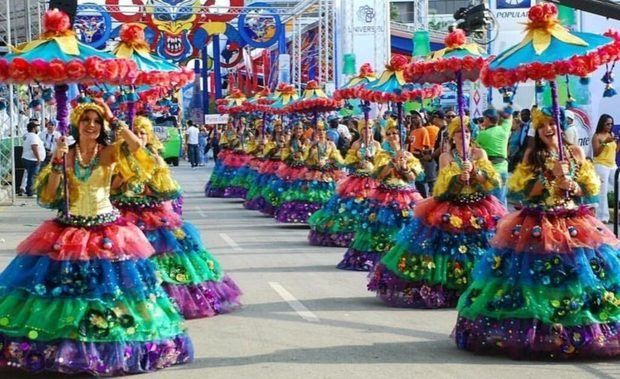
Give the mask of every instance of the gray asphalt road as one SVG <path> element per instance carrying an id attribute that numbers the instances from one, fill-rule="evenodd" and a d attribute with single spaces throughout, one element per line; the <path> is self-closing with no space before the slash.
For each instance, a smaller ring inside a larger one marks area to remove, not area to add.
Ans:
<path id="1" fill-rule="evenodd" d="M 515 361 L 501 357 L 480 357 L 458 350 L 449 336 L 456 318 L 454 310 L 408 310 L 387 308 L 366 290 L 366 274 L 334 269 L 345 249 L 311 247 L 306 243 L 307 228 L 279 225 L 270 218 L 243 209 L 240 200 L 206 199 L 202 190 L 210 172 L 211 165 L 194 170 L 186 166 L 173 169 L 175 174 L 185 190 L 184 216 L 201 230 L 205 244 L 244 291 L 243 308 L 234 313 L 209 319 L 192 320 L 187 323 L 195 348 L 195 362 L 144 376 L 151 378 L 348 378 L 557 378 L 620 378 L 620 366 L 617 361 L 559 363 Z M 0 207 L 0 269 L 13 258 L 16 245 L 44 219 L 54 216 L 52 212 L 39 208 L 32 200 L 26 200 L 24 206 Z M 0 371 L 0 378 L 48 378 L 52 376 L 33 376 Z"/>

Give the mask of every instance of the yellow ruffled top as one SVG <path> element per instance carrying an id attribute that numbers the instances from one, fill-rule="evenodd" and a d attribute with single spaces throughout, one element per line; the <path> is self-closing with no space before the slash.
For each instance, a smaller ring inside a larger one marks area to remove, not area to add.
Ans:
<path id="1" fill-rule="evenodd" d="M 253 155 L 259 147 L 259 145 L 256 139 L 252 139 L 246 143 L 244 147 L 244 150 L 246 154 L 251 154 Z"/>
<path id="2" fill-rule="evenodd" d="M 224 131 L 221 136 L 219 143 L 222 148 L 226 148 L 231 149 L 236 148 L 240 143 L 239 139 L 236 133 L 228 131 Z"/>
<path id="3" fill-rule="evenodd" d="M 589 204 L 595 202 L 600 189 L 600 182 L 594 168 L 593 164 L 587 160 L 578 163 L 575 172 L 571 176 L 580 187 L 583 193 L 582 197 L 573 197 L 568 199 L 560 195 L 557 191 L 553 190 L 553 181 L 543 180 L 542 173 L 533 166 L 522 162 L 516 167 L 514 172 L 507 182 L 507 187 L 511 198 L 530 205 L 540 205 L 548 207 L 564 206 L 569 208 L 579 204 Z M 545 186 L 545 190 L 542 195 L 533 197 L 529 194 L 538 180 L 541 180 Z"/>
<path id="4" fill-rule="evenodd" d="M 89 177 L 82 181 L 76 177 L 72 166 L 67 166 L 67 172 L 69 192 L 69 211 L 72 216 L 87 217 L 93 217 L 112 212 L 114 209 L 110 201 L 110 193 L 112 176 L 116 171 L 126 181 L 140 183 L 148 181 L 154 173 L 158 163 L 146 150 L 141 148 L 132 154 L 124 142 L 118 142 L 112 146 L 114 162 L 110 165 L 103 165 L 99 164 L 94 167 Z M 39 203 L 44 206 L 61 210 L 63 206 L 64 196 L 64 187 L 62 183 L 56 190 L 48 190 L 47 185 L 52 169 L 52 164 L 45 167 L 38 176 L 35 185 Z"/>
<path id="5" fill-rule="evenodd" d="M 375 166 L 375 160 L 378 155 L 382 151 L 380 147 L 368 149 L 367 147 L 362 147 L 359 149 L 349 149 L 344 159 L 344 163 L 346 166 L 355 167 L 357 171 L 372 171 Z"/>
<path id="6" fill-rule="evenodd" d="M 381 182 L 386 185 L 400 187 L 412 184 L 404 178 L 396 169 L 392 169 L 387 176 L 381 179 Z M 374 175 L 377 176 L 381 173 L 387 165 L 392 165 L 392 157 L 388 151 L 382 151 L 375 157 L 375 168 Z M 423 167 L 418 159 L 408 152 L 407 167 L 414 173 L 416 177 L 424 172 Z"/>
<path id="7" fill-rule="evenodd" d="M 294 140 L 292 137 L 287 146 L 283 149 L 282 156 L 282 161 L 290 161 L 290 163 L 303 163 L 308 155 L 308 146 L 298 141 L 297 143 L 298 145 L 296 148 L 296 154 L 294 154 L 294 149 L 292 145 Z"/>
<path id="8" fill-rule="evenodd" d="M 501 178 L 488 159 L 482 158 L 473 161 L 474 168 L 481 171 L 485 179 L 483 183 L 471 181 L 469 184 L 459 182 L 458 177 L 463 171 L 457 162 L 452 161 L 449 165 L 440 169 L 438 175 L 433 191 L 433 196 L 439 198 L 448 196 L 469 195 L 476 193 L 480 193 L 487 194 L 500 186 L 501 182 Z M 458 182 L 459 186 L 454 184 Z"/>
<path id="9" fill-rule="evenodd" d="M 325 152 L 319 153 L 320 145 L 315 143 L 309 150 L 304 159 L 307 167 L 314 168 L 321 168 L 328 165 L 344 164 L 344 160 L 333 142 L 327 141 L 325 147 Z"/>

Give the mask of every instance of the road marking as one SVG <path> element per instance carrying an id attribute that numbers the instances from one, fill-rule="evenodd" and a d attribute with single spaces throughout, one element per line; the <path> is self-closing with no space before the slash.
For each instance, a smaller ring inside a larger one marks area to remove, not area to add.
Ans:
<path id="1" fill-rule="evenodd" d="M 207 216 L 205 212 L 203 211 L 201 206 L 196 206 L 196 208 L 201 217 L 206 218 L 207 218 Z"/>
<path id="2" fill-rule="evenodd" d="M 282 299 L 286 301 L 289 305 L 300 317 L 309 322 L 320 322 L 319 318 L 307 308 L 289 292 L 278 282 L 269 282 L 269 284 L 278 294 Z"/>
<path id="3" fill-rule="evenodd" d="M 219 235 L 233 250 L 237 251 L 241 251 L 243 250 L 230 236 L 225 233 L 219 233 Z"/>

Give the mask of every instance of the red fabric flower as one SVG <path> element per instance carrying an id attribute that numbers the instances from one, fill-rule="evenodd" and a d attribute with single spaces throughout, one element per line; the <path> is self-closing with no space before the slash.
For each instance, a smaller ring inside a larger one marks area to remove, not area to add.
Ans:
<path id="1" fill-rule="evenodd" d="M 36 59 L 31 62 L 29 67 L 30 77 L 34 80 L 41 82 L 47 82 L 49 79 L 48 70 L 48 66 L 49 66 L 47 62 L 41 59 Z"/>
<path id="2" fill-rule="evenodd" d="M 407 58 L 401 55 L 397 54 L 396 54 L 391 57 L 390 63 L 386 66 L 387 71 L 388 70 L 395 71 L 400 71 L 404 70 L 408 62 Z"/>
<path id="3" fill-rule="evenodd" d="M 455 30 L 447 35 L 444 40 L 445 44 L 448 48 L 456 48 L 461 46 L 465 44 L 467 39 L 464 31 L 460 29 L 455 29 Z"/>
<path id="4" fill-rule="evenodd" d="M 97 57 L 90 57 L 86 59 L 85 64 L 86 70 L 91 78 L 97 81 L 102 81 L 105 75 L 106 71 L 106 65 L 102 59 Z"/>
<path id="5" fill-rule="evenodd" d="M 8 62 L 4 59 L 0 59 L 0 81 L 6 81 L 8 77 L 9 67 L 9 66 Z"/>
<path id="6" fill-rule="evenodd" d="M 133 24 L 123 24 L 119 33 L 120 38 L 122 42 L 129 43 L 136 43 L 145 41 L 145 36 L 143 27 L 137 24 Z"/>
<path id="7" fill-rule="evenodd" d="M 8 70 L 10 79 L 15 82 L 24 82 L 28 80 L 30 76 L 29 70 L 30 68 L 28 62 L 22 58 L 14 58 L 11 63 Z"/>
<path id="8" fill-rule="evenodd" d="M 57 59 L 53 59 L 49 64 L 48 73 L 51 80 L 56 83 L 60 83 L 66 81 L 67 77 L 67 71 L 64 62 Z"/>
<path id="9" fill-rule="evenodd" d="M 54 33 L 63 32 L 71 29 L 71 25 L 69 16 L 64 12 L 57 9 L 53 9 L 45 12 L 43 19 L 43 26 L 45 32 L 50 32 Z"/>
<path id="10" fill-rule="evenodd" d="M 65 65 L 67 72 L 67 77 L 73 81 L 79 81 L 85 77 L 86 73 L 86 69 L 82 61 L 76 60 L 72 60 Z"/>

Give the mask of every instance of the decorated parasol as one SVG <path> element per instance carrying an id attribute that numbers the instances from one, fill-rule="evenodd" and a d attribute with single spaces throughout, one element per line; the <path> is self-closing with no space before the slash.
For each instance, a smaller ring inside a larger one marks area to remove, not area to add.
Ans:
<path id="1" fill-rule="evenodd" d="M 113 51 L 116 57 L 121 58 L 130 59 L 136 63 L 139 72 L 127 96 L 128 118 L 128 123 L 131 127 L 135 113 L 135 104 L 138 100 L 138 96 L 135 92 L 138 86 L 158 87 L 167 89 L 172 88 L 181 88 L 194 79 L 194 72 L 176 65 L 151 54 L 148 44 L 145 39 L 143 25 L 135 24 L 124 24 L 121 28 L 119 35 L 121 40 Z"/>
<path id="2" fill-rule="evenodd" d="M 463 127 L 464 113 L 464 107 L 463 84 L 464 80 L 476 81 L 479 79 L 481 71 L 487 62 L 488 59 L 479 46 L 474 43 L 467 43 L 467 38 L 464 31 L 459 28 L 447 35 L 444 41 L 446 48 L 433 52 L 429 55 L 427 60 L 412 62 L 407 68 L 405 76 L 407 81 L 417 83 L 443 83 L 455 81 L 457 88 L 457 103 L 458 111 L 461 127 L 464 159 L 467 159 L 467 148 L 464 137 L 465 131 Z"/>
<path id="3" fill-rule="evenodd" d="M 497 56 L 482 70 L 481 77 L 484 85 L 498 88 L 512 85 L 517 82 L 548 80 L 551 90 L 553 114 L 556 123 L 560 160 L 564 159 L 561 134 L 560 111 L 557 92 L 556 77 L 567 75 L 586 76 L 602 65 L 616 61 L 620 56 L 620 40 L 616 32 L 609 32 L 604 35 L 576 32 L 571 32 L 561 24 L 557 18 L 558 10 L 554 4 L 546 3 L 533 6 L 528 13 L 528 21 L 525 28 L 526 34 L 523 40 L 518 44 L 511 47 Z"/>
<path id="4" fill-rule="evenodd" d="M 245 95 L 241 90 L 237 89 L 231 89 L 229 94 L 225 98 L 216 100 L 217 108 L 218 112 L 232 115 L 236 115 L 246 111 L 244 105 L 247 99 Z"/>
<path id="5" fill-rule="evenodd" d="M 273 95 L 270 96 L 269 99 L 274 101 L 271 104 L 262 106 L 262 108 L 269 113 L 276 114 L 283 114 L 287 112 L 287 108 L 292 102 L 297 100 L 299 96 L 294 86 L 290 85 L 291 84 L 280 83 L 276 89 Z"/>
<path id="6" fill-rule="evenodd" d="M 66 13 L 54 9 L 46 12 L 43 18 L 45 32 L 35 40 L 13 47 L 11 52 L 0 59 L 0 81 L 7 83 L 20 84 L 49 84 L 55 86 L 55 95 L 57 107 L 58 130 L 64 134 L 68 133 L 67 84 L 74 83 L 90 84 L 95 83 L 124 84 L 131 84 L 137 76 L 137 68 L 136 63 L 128 59 L 118 58 L 108 53 L 93 48 L 78 41 L 71 27 L 70 20 Z"/>
<path id="7" fill-rule="evenodd" d="M 334 99 L 339 100 L 344 100 L 356 98 L 358 94 L 358 90 L 373 81 L 377 79 L 377 77 L 370 64 L 371 63 L 365 63 L 360 67 L 360 71 L 358 75 L 351 78 L 345 85 L 338 89 L 334 93 Z"/>
<path id="8" fill-rule="evenodd" d="M 318 119 L 318 113 L 323 113 L 333 111 L 339 109 L 343 104 L 343 100 L 336 100 L 327 96 L 323 90 L 320 87 L 317 81 L 311 79 L 307 84 L 300 98 L 292 102 L 287 108 L 290 111 L 295 112 L 312 113 L 314 116 L 314 124 L 317 125 Z"/>
<path id="9" fill-rule="evenodd" d="M 267 106 L 275 101 L 271 97 L 271 92 L 267 86 L 260 91 L 255 94 L 252 98 L 246 101 L 243 105 L 246 111 L 251 112 L 262 112 L 262 134 L 264 135 L 265 130 L 266 126 L 266 119 L 267 111 L 262 106 Z"/>
<path id="10" fill-rule="evenodd" d="M 397 110 L 399 134 L 401 137 L 401 144 L 404 144 L 402 120 L 403 103 L 407 101 L 432 98 L 437 97 L 442 93 L 442 85 L 433 85 L 429 87 L 422 87 L 406 83 L 404 76 L 404 70 L 407 64 L 407 60 L 404 56 L 398 55 L 394 55 L 391 59 L 385 70 L 377 80 L 368 83 L 358 90 L 358 98 L 370 102 L 385 103 L 392 102 L 397 104 Z M 367 107 L 364 107 L 365 118 L 368 123 L 368 118 L 366 115 L 368 111 Z"/>
<path id="11" fill-rule="evenodd" d="M 63 134 L 68 134 L 68 111 L 67 84 L 72 83 L 88 84 L 97 83 L 106 83 L 118 85 L 130 84 L 136 79 L 137 73 L 136 63 L 128 59 L 116 57 L 108 53 L 93 48 L 78 41 L 74 32 L 71 28 L 71 23 L 67 14 L 56 9 L 46 11 L 43 18 L 44 33 L 34 40 L 11 48 L 11 52 L 0 59 L 0 81 L 15 84 L 47 84 L 54 85 L 57 112 L 58 130 Z M 67 182 L 65 179 L 65 213 L 68 217 L 68 195 Z M 64 164 L 66 171 L 66 160 Z"/>

